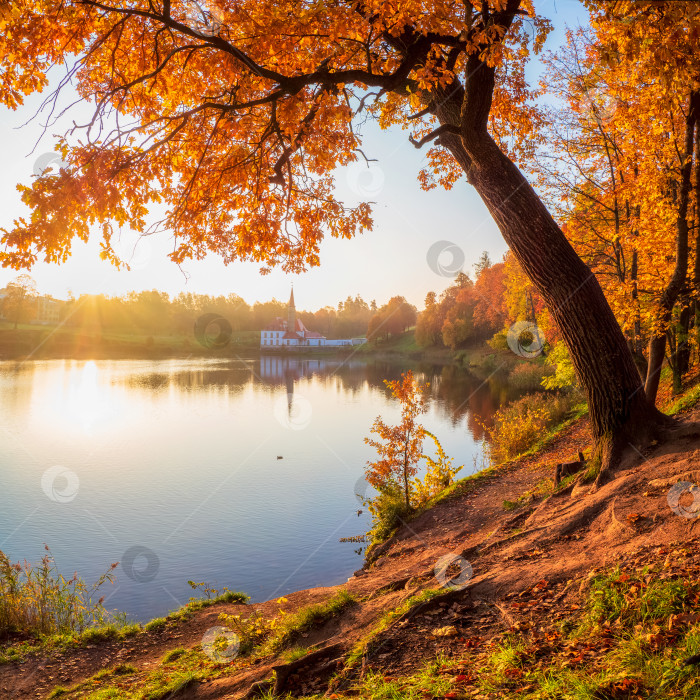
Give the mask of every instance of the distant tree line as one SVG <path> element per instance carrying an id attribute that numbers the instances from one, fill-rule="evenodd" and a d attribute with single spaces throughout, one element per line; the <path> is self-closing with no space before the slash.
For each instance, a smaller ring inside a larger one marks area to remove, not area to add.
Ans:
<path id="1" fill-rule="evenodd" d="M 275 299 L 250 305 L 239 295 L 217 296 L 183 293 L 171 298 L 166 292 L 152 291 L 131 292 L 123 296 L 85 295 L 70 299 L 63 309 L 64 326 L 78 328 L 86 332 L 98 332 L 133 333 L 151 335 L 185 335 L 191 333 L 195 319 L 204 313 L 215 313 L 225 317 L 235 332 L 261 330 L 278 317 L 287 318 L 287 303 Z M 297 316 L 309 329 L 317 331 L 330 338 L 365 336 L 371 318 L 377 311 L 376 302 L 367 303 L 359 296 L 349 297 L 335 307 L 327 306 L 315 312 L 297 310 Z"/>
<path id="2" fill-rule="evenodd" d="M 367 335 L 370 340 L 374 340 L 402 334 L 416 323 L 417 317 L 417 311 L 416 307 L 408 303 L 403 296 L 395 296 L 390 299 L 388 303 L 375 311 L 370 318 Z"/>

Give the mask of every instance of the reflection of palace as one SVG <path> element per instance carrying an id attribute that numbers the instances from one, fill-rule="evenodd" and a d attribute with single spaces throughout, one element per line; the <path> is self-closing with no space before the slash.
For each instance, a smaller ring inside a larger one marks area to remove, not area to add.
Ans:
<path id="1" fill-rule="evenodd" d="M 288 307 L 287 319 L 278 317 L 261 331 L 260 347 L 273 347 L 281 349 L 358 345 L 365 342 L 365 338 L 353 339 L 328 339 L 319 333 L 307 329 L 301 320 L 296 318 L 293 290 L 291 291 Z"/>
<path id="2" fill-rule="evenodd" d="M 274 382 L 282 382 L 286 380 L 291 376 L 295 379 L 299 379 L 317 373 L 321 373 L 329 368 L 326 360 L 322 359 L 303 359 L 286 356 L 272 355 L 264 355 L 260 357 L 260 368 L 259 375 L 261 379 Z"/>

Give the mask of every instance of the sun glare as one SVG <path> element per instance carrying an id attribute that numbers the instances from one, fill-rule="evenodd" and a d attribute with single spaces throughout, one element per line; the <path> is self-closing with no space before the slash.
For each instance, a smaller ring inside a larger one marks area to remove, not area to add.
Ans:
<path id="1" fill-rule="evenodd" d="M 71 363 L 65 373 L 53 375 L 57 380 L 40 388 L 41 396 L 36 397 L 38 404 L 51 414 L 51 423 L 65 430 L 91 434 L 100 426 L 120 412 L 121 402 L 110 385 L 102 382 L 97 364 L 93 361 Z"/>

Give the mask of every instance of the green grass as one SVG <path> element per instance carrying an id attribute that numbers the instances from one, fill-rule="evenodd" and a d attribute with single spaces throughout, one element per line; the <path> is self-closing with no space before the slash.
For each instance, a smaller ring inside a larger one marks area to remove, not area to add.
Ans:
<path id="1" fill-rule="evenodd" d="M 166 618 L 155 618 L 146 623 L 144 627 L 145 631 L 150 632 L 159 630 L 164 628 L 167 624 Z"/>
<path id="2" fill-rule="evenodd" d="M 182 656 L 186 654 L 186 650 L 181 647 L 174 649 L 169 651 L 163 656 L 162 663 L 170 663 L 174 661 Z"/>
<path id="3" fill-rule="evenodd" d="M 305 647 L 294 647 L 289 649 L 282 654 L 282 657 L 286 663 L 291 663 L 299 659 L 304 657 L 309 654 L 311 650 Z"/>
<path id="4" fill-rule="evenodd" d="M 160 665 L 154 669 L 138 669 L 131 665 L 125 664 L 102 670 L 69 688 L 56 686 L 49 697 L 60 697 L 72 700 L 107 700 L 113 698 L 124 700 L 160 700 L 176 697 L 177 693 L 197 681 L 221 675 L 221 669 L 209 660 L 200 649 L 187 650 L 181 649 L 174 649 L 166 655 Z"/>
<path id="5" fill-rule="evenodd" d="M 692 387 L 679 397 L 667 408 L 665 412 L 670 415 L 676 415 L 695 407 L 700 401 L 700 384 L 697 385 Z"/>
<path id="6" fill-rule="evenodd" d="M 391 336 L 387 339 L 381 338 L 370 341 L 363 345 L 358 347 L 358 352 L 367 354 L 382 353 L 412 354 L 422 352 L 423 348 L 416 344 L 414 330 L 412 329 L 399 335 Z"/>
<path id="7" fill-rule="evenodd" d="M 589 593 L 585 613 L 579 629 L 581 633 L 595 629 L 606 623 L 618 622 L 624 628 L 633 629 L 638 625 L 646 626 L 657 621 L 666 621 L 673 614 L 688 611 L 691 598 L 700 594 L 700 584 L 696 581 L 683 581 L 679 579 L 659 579 L 646 568 L 634 575 L 622 572 L 619 567 L 610 572 L 592 578 L 589 585 Z"/>
<path id="8" fill-rule="evenodd" d="M 83 646 L 113 640 L 122 640 L 140 633 L 143 629 L 141 625 L 137 624 L 116 625 L 112 624 L 88 629 L 76 637 L 77 644 Z"/>
<path id="9" fill-rule="evenodd" d="M 324 624 L 357 602 L 355 597 L 344 589 L 340 589 L 328 602 L 310 605 L 294 613 L 285 616 L 280 625 L 273 634 L 261 647 L 261 654 L 273 654 L 279 652 L 297 640 L 300 635 Z"/>

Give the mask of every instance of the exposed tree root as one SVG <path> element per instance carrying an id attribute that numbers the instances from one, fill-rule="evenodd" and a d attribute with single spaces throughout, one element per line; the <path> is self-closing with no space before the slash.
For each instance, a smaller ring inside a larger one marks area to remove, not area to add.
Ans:
<path id="1" fill-rule="evenodd" d="M 604 436 L 598 440 L 594 450 L 592 461 L 594 465 L 600 465 L 594 482 L 593 491 L 597 490 L 610 481 L 616 471 L 627 467 L 644 458 L 643 451 L 650 446 L 674 437 L 673 432 L 677 427 L 677 423 L 673 418 L 662 413 L 655 408 L 648 408 L 643 416 L 637 416 L 635 420 L 629 420 L 627 426 L 613 435 Z"/>
<path id="2" fill-rule="evenodd" d="M 302 670 L 308 673 L 312 672 L 315 677 L 334 670 L 342 661 L 342 655 L 344 648 L 343 643 L 337 643 L 322 648 L 292 662 L 272 667 L 275 674 L 275 681 L 260 681 L 253 684 L 246 694 L 244 698 L 264 697 L 271 692 L 274 696 L 282 694 L 285 690 L 289 678 L 293 673 Z"/>
<path id="3" fill-rule="evenodd" d="M 378 596 L 404 588 L 405 589 L 408 583 L 415 577 L 413 576 L 408 576 L 390 582 L 376 589 L 368 596 L 368 601 Z"/>

